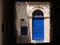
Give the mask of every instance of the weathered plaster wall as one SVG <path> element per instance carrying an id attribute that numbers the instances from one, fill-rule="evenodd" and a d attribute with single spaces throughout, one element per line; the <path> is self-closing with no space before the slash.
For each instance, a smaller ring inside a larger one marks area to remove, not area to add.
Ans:
<path id="1" fill-rule="evenodd" d="M 17 42 L 20 43 L 26 42 L 24 43 L 28 42 L 28 36 L 25 37 L 20 35 L 21 27 L 20 29 L 21 24 L 20 26 L 21 22 L 20 24 L 20 19 L 25 19 L 27 28 L 28 26 L 28 22 L 27 11 L 27 7 L 26 3 L 22 2 L 20 2 L 20 3 L 16 5 L 16 13 L 17 11 L 16 16 L 17 14 L 16 20 L 16 24 L 18 35 L 17 33 L 18 37 L 17 35 Z M 18 2 L 17 1 L 17 3 L 18 3 Z"/>
<path id="2" fill-rule="evenodd" d="M 44 19 L 44 41 L 43 42 L 50 42 L 50 5 L 49 2 L 21 2 L 19 3 L 17 2 L 17 5 L 16 5 L 16 11 L 17 13 L 16 13 L 16 27 L 17 27 L 18 34 L 16 34 L 21 37 L 20 35 L 20 23 L 19 22 L 20 22 L 20 19 L 22 18 L 26 20 L 27 24 L 25 25 L 29 26 L 28 29 L 30 31 L 28 32 L 29 33 L 29 35 L 27 38 L 28 39 L 28 37 L 29 37 L 30 40 L 27 40 L 31 42 L 35 42 L 32 40 L 32 14 L 34 10 L 38 9 L 41 10 L 44 13 L 44 17 L 49 17 Z M 20 41 L 23 37 L 21 39 L 18 39 L 19 41 L 18 42 L 20 42 Z M 22 41 L 23 43 L 24 41 Z M 23 40 L 24 40 L 24 39 Z"/>

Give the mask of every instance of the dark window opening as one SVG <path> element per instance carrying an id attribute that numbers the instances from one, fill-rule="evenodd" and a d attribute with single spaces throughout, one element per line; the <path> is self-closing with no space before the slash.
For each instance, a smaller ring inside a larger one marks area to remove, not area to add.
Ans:
<path id="1" fill-rule="evenodd" d="M 44 19 L 43 15 L 44 15 L 42 11 L 40 10 L 35 10 L 32 15 L 33 15 L 33 19 Z"/>
<path id="2" fill-rule="evenodd" d="M 42 11 L 40 10 L 35 10 L 32 15 L 35 16 L 33 15 L 38 15 L 43 16 L 44 15 Z"/>
<path id="3" fill-rule="evenodd" d="M 28 34 L 28 30 L 27 26 L 21 26 L 21 35 L 23 36 L 27 36 Z"/>
<path id="4" fill-rule="evenodd" d="M 21 21 L 25 21 L 25 19 L 21 19 Z"/>

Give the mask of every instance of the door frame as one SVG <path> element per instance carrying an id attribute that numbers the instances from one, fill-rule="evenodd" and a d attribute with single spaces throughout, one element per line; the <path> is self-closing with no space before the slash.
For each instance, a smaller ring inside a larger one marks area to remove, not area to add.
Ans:
<path id="1" fill-rule="evenodd" d="M 43 13 L 43 18 L 46 13 L 45 10 L 41 7 L 36 7 L 34 8 L 30 11 L 29 18 L 30 16 L 29 21 L 30 32 L 31 36 L 30 34 L 31 43 L 35 43 L 37 41 L 33 40 L 32 39 L 32 13 L 36 10 L 41 10 Z M 44 32 L 44 36 L 45 38 L 45 34 Z M 45 31 L 45 30 L 44 29 L 44 31 Z M 43 42 L 43 41 L 42 40 L 42 42 Z M 40 42 L 39 41 L 39 43 L 40 43 Z"/>

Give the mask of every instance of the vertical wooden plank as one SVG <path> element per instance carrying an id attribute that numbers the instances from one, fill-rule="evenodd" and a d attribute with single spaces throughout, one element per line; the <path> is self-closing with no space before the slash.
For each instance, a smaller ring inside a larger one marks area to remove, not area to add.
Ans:
<path id="1" fill-rule="evenodd" d="M 1 4 L 2 0 L 0 0 L 0 45 L 2 45 L 2 24 L 1 26 L 2 22 L 2 2 Z"/>

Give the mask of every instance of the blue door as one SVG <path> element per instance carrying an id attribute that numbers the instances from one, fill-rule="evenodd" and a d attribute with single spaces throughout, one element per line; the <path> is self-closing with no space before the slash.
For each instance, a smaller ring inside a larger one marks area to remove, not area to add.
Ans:
<path id="1" fill-rule="evenodd" d="M 44 20 L 43 16 L 39 14 L 40 15 L 34 15 L 32 19 L 32 40 L 44 40 Z"/>

